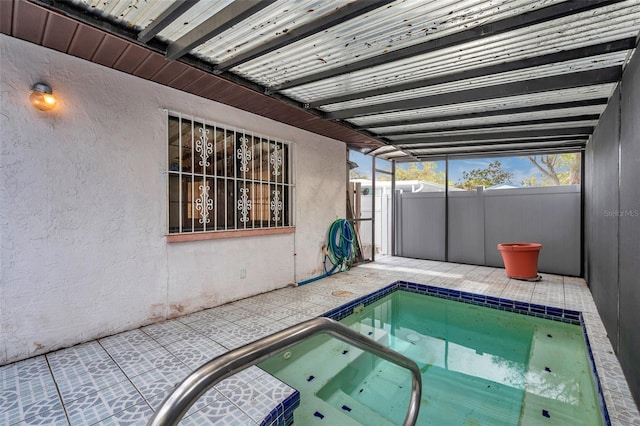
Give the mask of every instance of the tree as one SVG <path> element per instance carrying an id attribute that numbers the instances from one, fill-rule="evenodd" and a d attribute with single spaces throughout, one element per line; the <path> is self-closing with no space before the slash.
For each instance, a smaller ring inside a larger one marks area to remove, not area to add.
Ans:
<path id="1" fill-rule="evenodd" d="M 370 176 L 367 176 L 363 174 L 362 173 L 360 170 L 356 169 L 351 169 L 349 172 L 349 176 L 351 180 L 358 179 L 370 179 Z"/>
<path id="2" fill-rule="evenodd" d="M 521 181 L 521 186 L 526 187 L 530 187 L 541 186 L 541 184 L 539 184 L 536 178 L 536 176 L 532 176 L 528 178 L 523 178 Z"/>
<path id="3" fill-rule="evenodd" d="M 576 153 L 567 153 L 563 154 L 553 154 L 537 156 L 527 156 L 528 160 L 543 174 L 543 178 L 539 181 L 534 177 L 523 180 L 523 186 L 544 186 L 561 185 L 580 184 L 580 155 Z"/>
<path id="4" fill-rule="evenodd" d="M 396 180 L 417 180 L 427 182 L 432 182 L 444 184 L 445 177 L 445 173 L 441 171 L 437 171 L 437 163 L 433 162 L 421 162 L 423 163 L 410 163 L 406 169 L 402 167 L 396 168 L 396 175 L 395 173 Z M 420 167 L 417 166 L 420 164 Z"/>
<path id="5" fill-rule="evenodd" d="M 490 165 L 483 169 L 474 169 L 470 171 L 463 171 L 462 176 L 463 180 L 458 182 L 457 186 L 463 189 L 472 190 L 479 186 L 490 187 L 499 184 L 510 183 L 513 176 L 513 174 L 502 169 L 501 161 L 496 160 L 488 164 Z"/>

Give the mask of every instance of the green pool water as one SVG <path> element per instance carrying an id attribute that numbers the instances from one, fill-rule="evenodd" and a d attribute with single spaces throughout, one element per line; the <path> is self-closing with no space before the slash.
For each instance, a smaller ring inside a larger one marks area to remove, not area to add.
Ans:
<path id="1" fill-rule="evenodd" d="M 402 291 L 396 291 L 341 322 L 413 359 L 421 369 L 423 385 L 418 425 L 602 425 L 603 421 L 581 330 L 579 326 Z M 264 361 L 259 366 L 301 392 L 301 404 L 294 414 L 295 425 L 400 425 L 405 417 L 409 399 L 411 378 L 408 371 L 335 339 L 322 335 L 316 336 Z"/>

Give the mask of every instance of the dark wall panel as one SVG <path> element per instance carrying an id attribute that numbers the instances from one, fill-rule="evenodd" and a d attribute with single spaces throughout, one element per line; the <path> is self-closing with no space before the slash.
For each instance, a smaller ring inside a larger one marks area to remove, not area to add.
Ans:
<path id="1" fill-rule="evenodd" d="M 640 178 L 640 56 L 638 51 L 626 70 L 622 82 L 620 142 L 621 148 L 621 165 L 619 221 L 619 268 L 620 307 L 619 320 L 619 358 L 636 401 L 640 401 L 640 332 L 637 327 L 640 322 Z"/>
<path id="2" fill-rule="evenodd" d="M 637 326 L 640 322 L 640 254 L 640 56 L 637 52 L 625 70 L 620 85 L 613 95 L 600 121 L 586 152 L 585 231 L 586 238 L 585 259 L 586 276 L 598 308 L 636 402 L 640 401 L 640 363 L 637 358 L 640 353 L 640 333 Z"/>
<path id="3" fill-rule="evenodd" d="M 587 147 L 591 160 L 591 168 L 586 171 L 589 175 L 591 200 L 586 207 L 589 227 L 589 249 L 590 253 L 589 282 L 596 304 L 613 345 L 617 346 L 618 293 L 617 289 L 618 275 L 618 217 L 612 214 L 618 207 L 618 167 L 619 91 L 616 90 L 600 120 L 592 139 Z"/>
<path id="4" fill-rule="evenodd" d="M 594 154 L 592 146 L 593 141 L 590 139 L 583 154 L 583 172 L 582 181 L 584 202 L 583 211 L 584 215 L 583 220 L 584 241 L 583 248 L 583 268 L 585 280 L 589 283 L 591 275 L 591 248 L 593 218 L 592 209 L 593 204 L 592 200 L 593 196 L 593 178 L 592 174 L 594 159 L 593 161 Z"/>

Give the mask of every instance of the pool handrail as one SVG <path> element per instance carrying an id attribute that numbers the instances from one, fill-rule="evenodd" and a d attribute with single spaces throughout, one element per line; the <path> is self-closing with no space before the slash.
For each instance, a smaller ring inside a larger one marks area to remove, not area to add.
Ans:
<path id="1" fill-rule="evenodd" d="M 147 424 L 149 426 L 177 425 L 189 408 L 208 390 L 222 380 L 234 374 L 260 362 L 280 351 L 284 350 L 313 335 L 321 333 L 329 335 L 409 370 L 412 376 L 411 396 L 409 406 L 403 425 L 414 426 L 418 416 L 420 405 L 422 384 L 419 366 L 412 360 L 336 321 L 325 317 L 317 317 L 275 333 L 221 355 L 202 365 L 188 376 L 165 398 Z"/>

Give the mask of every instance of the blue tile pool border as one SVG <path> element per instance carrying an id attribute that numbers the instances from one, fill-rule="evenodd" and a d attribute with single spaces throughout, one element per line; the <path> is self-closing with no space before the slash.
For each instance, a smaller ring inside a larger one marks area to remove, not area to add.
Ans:
<path id="1" fill-rule="evenodd" d="M 592 352 L 591 345 L 586 331 L 586 327 L 582 324 L 583 335 L 586 347 L 588 352 L 589 358 L 589 362 L 591 369 L 592 375 L 597 389 L 599 402 L 601 411 L 604 419 L 605 425 L 610 426 L 611 422 L 608 410 L 605 402 L 599 377 Z"/>
<path id="2" fill-rule="evenodd" d="M 340 320 L 353 313 L 354 308 L 361 305 L 366 306 L 397 290 L 402 290 L 446 299 L 476 305 L 532 316 L 578 325 L 582 325 L 581 312 L 573 310 L 534 304 L 472 293 L 403 281 L 398 281 L 370 294 L 356 299 L 330 311 L 326 312 L 322 316 L 334 319 Z"/>
<path id="3" fill-rule="evenodd" d="M 295 391 L 275 408 L 264 418 L 260 424 L 260 426 L 289 426 L 293 425 L 293 412 L 300 404 L 300 394 L 298 390 L 293 390 Z"/>
<path id="4" fill-rule="evenodd" d="M 411 292 L 489 308 L 512 312 L 580 326 L 587 350 L 592 375 L 596 388 L 604 424 L 610 426 L 611 422 L 604 398 L 593 355 L 581 312 L 567 309 L 534 304 L 455 290 L 404 281 L 397 281 L 373 293 L 358 298 L 325 313 L 321 316 L 339 321 L 354 313 L 355 308 L 369 305 L 398 290 Z"/>

